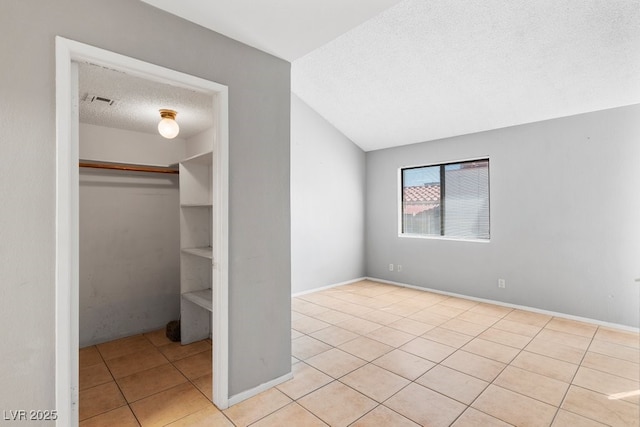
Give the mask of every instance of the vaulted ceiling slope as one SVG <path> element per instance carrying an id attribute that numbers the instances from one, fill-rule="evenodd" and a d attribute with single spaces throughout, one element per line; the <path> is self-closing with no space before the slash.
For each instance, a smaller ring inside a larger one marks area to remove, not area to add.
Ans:
<path id="1" fill-rule="evenodd" d="M 181 1 L 143 0 L 159 7 L 292 62 L 292 91 L 365 151 L 426 141 L 633 104 L 640 103 L 640 0 L 459 0 L 350 1 L 302 0 L 258 2 L 247 0 Z M 363 8 L 358 16 L 354 7 Z M 351 21 L 353 28 L 345 28 Z"/>

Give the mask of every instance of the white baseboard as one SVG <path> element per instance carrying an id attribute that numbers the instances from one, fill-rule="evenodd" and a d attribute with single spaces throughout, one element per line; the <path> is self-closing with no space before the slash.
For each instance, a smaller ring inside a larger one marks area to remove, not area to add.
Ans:
<path id="1" fill-rule="evenodd" d="M 342 282 L 329 285 L 308 290 L 295 293 L 292 294 L 292 297 L 296 297 L 311 293 L 312 293 L 320 291 L 325 290 L 339 286 L 341 286 L 346 285 L 368 279 L 365 277 L 362 277 L 358 278 Z"/>
<path id="2" fill-rule="evenodd" d="M 260 393 L 280 384 L 289 380 L 293 378 L 292 372 L 289 373 L 253 388 L 229 397 L 228 402 L 229 406 L 231 406 L 241 402 Z"/>
<path id="3" fill-rule="evenodd" d="M 397 282 L 371 277 L 367 277 L 364 279 L 378 282 L 424 291 L 476 301 L 512 308 L 524 310 L 556 317 L 588 323 L 637 333 L 640 332 L 640 328 L 608 322 L 601 321 L 594 319 L 577 316 L 530 307 L 487 299 L 480 298 L 449 292 Z"/>

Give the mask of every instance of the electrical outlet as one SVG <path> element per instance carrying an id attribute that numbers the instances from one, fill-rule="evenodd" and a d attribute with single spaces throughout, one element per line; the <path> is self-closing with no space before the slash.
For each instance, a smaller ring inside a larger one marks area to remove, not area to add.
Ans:
<path id="1" fill-rule="evenodd" d="M 394 264 L 389 264 L 389 271 L 394 271 Z"/>
<path id="2" fill-rule="evenodd" d="M 506 288 L 506 284 L 505 279 L 498 279 L 498 287 L 501 288 Z"/>
<path id="3" fill-rule="evenodd" d="M 402 271 L 402 265 L 397 265 L 397 271 L 400 272 Z"/>

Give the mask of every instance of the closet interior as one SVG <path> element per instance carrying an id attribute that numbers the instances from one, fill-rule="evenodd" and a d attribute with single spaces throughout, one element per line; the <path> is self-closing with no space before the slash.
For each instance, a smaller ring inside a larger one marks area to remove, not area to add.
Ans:
<path id="1" fill-rule="evenodd" d="M 215 230 L 213 209 L 214 143 L 213 103 L 211 95 L 148 80 L 91 64 L 79 64 L 79 207 L 80 240 L 79 309 L 79 348 L 83 348 L 162 329 L 171 321 L 180 319 L 181 345 L 212 338 L 213 277 L 214 263 L 212 245 Z M 180 125 L 180 135 L 172 139 L 164 139 L 157 131 L 158 109 L 172 108 L 178 111 L 177 121 Z"/>

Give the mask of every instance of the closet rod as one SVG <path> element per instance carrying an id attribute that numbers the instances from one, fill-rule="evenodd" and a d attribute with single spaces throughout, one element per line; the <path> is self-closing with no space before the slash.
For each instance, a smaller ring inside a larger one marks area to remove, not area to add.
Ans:
<path id="1" fill-rule="evenodd" d="M 81 160 L 79 163 L 79 168 L 92 168 L 105 169 L 129 171 L 157 173 L 174 174 L 178 174 L 179 170 L 171 167 L 155 166 L 150 166 L 131 164 L 100 162 L 90 162 Z"/>

